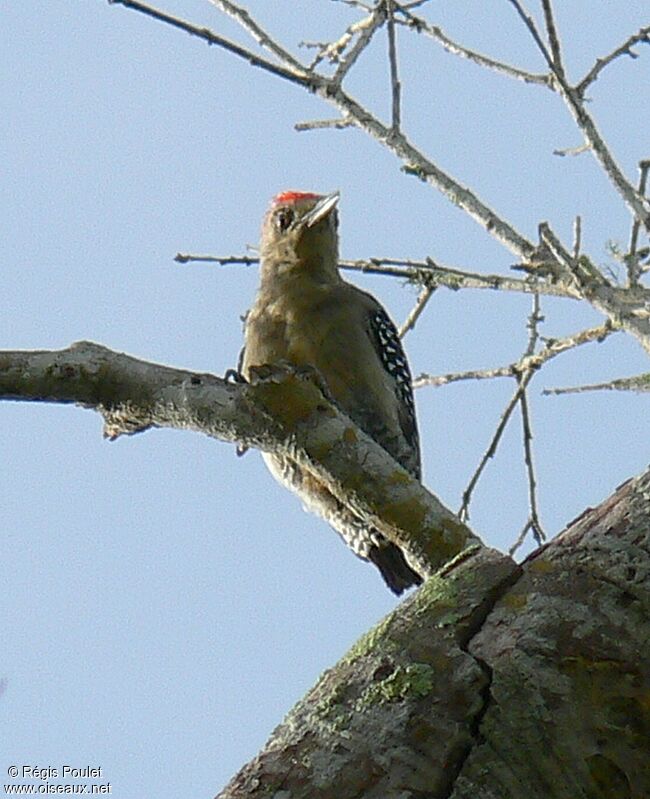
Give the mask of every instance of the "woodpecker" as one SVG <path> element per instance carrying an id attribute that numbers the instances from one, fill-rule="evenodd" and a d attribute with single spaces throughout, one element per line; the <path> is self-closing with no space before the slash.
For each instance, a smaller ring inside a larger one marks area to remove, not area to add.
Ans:
<path id="1" fill-rule="evenodd" d="M 245 321 L 245 341 L 240 362 L 240 374 L 249 380 L 251 367 L 281 363 L 316 368 L 338 407 L 417 479 L 421 477 L 420 452 L 410 370 L 395 326 L 378 300 L 342 279 L 338 267 L 338 192 L 322 195 L 299 191 L 285 191 L 275 196 L 263 221 L 260 250 L 261 272 L 259 291 Z M 325 518 L 357 556 L 375 564 L 390 589 L 397 594 L 423 581 L 411 567 L 402 551 L 335 498 L 311 473 L 305 473 L 292 458 L 263 453 L 264 460 L 274 477 L 300 497 L 305 508 Z"/>

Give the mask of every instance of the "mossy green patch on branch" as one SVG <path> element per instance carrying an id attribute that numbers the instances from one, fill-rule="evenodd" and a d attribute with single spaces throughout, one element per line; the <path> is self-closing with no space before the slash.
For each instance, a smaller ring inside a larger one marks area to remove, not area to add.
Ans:
<path id="1" fill-rule="evenodd" d="M 434 670 L 429 664 L 415 662 L 404 666 L 399 665 L 385 678 L 369 685 L 354 704 L 359 711 L 379 703 L 393 702 L 423 698 L 430 693 L 434 684 Z"/>

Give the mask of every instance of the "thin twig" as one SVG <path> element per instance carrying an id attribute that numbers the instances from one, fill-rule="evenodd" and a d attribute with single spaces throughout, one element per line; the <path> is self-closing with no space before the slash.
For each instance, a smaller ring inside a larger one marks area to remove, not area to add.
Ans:
<path id="1" fill-rule="evenodd" d="M 540 310 L 539 295 L 534 295 L 532 309 L 527 321 L 528 337 L 527 347 L 516 368 L 512 369 L 517 381 L 517 390 L 502 415 L 490 444 L 463 494 L 459 516 L 463 521 L 468 519 L 472 493 L 489 459 L 493 457 L 512 413 L 517 404 L 521 405 L 525 462 L 528 476 L 530 509 L 529 522 L 524 530 L 532 529 L 536 541 L 540 543 L 545 537 L 538 517 L 536 493 L 536 484 L 531 445 L 532 432 L 526 394 L 527 387 L 538 368 L 532 361 L 539 336 L 539 325 L 544 318 Z M 522 370 L 521 364 L 527 364 Z"/>
<path id="2" fill-rule="evenodd" d="M 551 87 L 551 76 L 547 74 L 534 74 L 496 60 L 462 46 L 448 37 L 438 26 L 431 25 L 429 22 L 410 13 L 405 6 L 395 3 L 395 10 L 406 19 L 403 23 L 418 33 L 422 33 L 439 42 L 445 50 L 473 62 L 482 67 L 490 69 L 527 83 Z"/>
<path id="3" fill-rule="evenodd" d="M 526 538 L 528 532 L 532 526 L 532 521 L 530 517 L 529 517 L 526 523 L 520 532 L 515 541 L 509 549 L 509 553 L 512 558 L 518 549 L 522 546 Z"/>
<path id="4" fill-rule="evenodd" d="M 398 71 L 396 38 L 394 12 L 394 0 L 385 0 L 386 4 L 387 27 L 388 49 L 391 84 L 392 108 L 392 132 L 399 133 L 401 122 L 401 88 Z"/>
<path id="5" fill-rule="evenodd" d="M 340 41 L 345 41 L 344 49 L 355 34 L 357 39 L 345 58 L 341 58 L 339 65 L 331 79 L 334 85 L 339 86 L 346 75 L 362 53 L 366 49 L 375 33 L 383 24 L 386 18 L 386 8 L 384 2 L 379 2 L 368 16 L 350 26 Z"/>
<path id="6" fill-rule="evenodd" d="M 459 515 L 461 519 L 467 520 L 472 493 L 488 460 L 493 457 L 496 452 L 499 442 L 514 408 L 517 403 L 521 404 L 523 424 L 524 453 L 529 483 L 530 505 L 530 521 L 534 520 L 529 529 L 533 529 L 536 540 L 540 537 L 541 526 L 538 522 L 534 470 L 530 444 L 532 437 L 526 397 L 526 389 L 538 366 L 532 366 L 531 358 L 534 354 L 539 335 L 539 324 L 545 319 L 541 313 L 539 295 L 533 297 L 532 309 L 527 321 L 528 339 L 525 351 L 518 363 L 528 365 L 523 369 L 514 367 L 513 374 L 517 379 L 518 388 L 502 416 L 494 436 L 478 467 L 463 494 L 463 498 Z"/>
<path id="7" fill-rule="evenodd" d="M 553 256 L 558 266 L 564 270 L 568 280 L 572 281 L 576 288 L 582 293 L 587 292 L 592 295 L 594 289 L 601 287 L 611 287 L 611 285 L 598 268 L 585 257 L 581 257 L 576 260 L 564 247 L 547 222 L 541 222 L 538 227 L 540 239 L 545 246 Z"/>
<path id="8" fill-rule="evenodd" d="M 628 286 L 630 287 L 638 285 L 641 269 L 639 263 L 639 259 L 635 257 L 637 249 L 640 226 L 638 219 L 634 218 L 632 224 L 629 249 L 629 257 L 627 258 L 628 276 Z M 640 172 L 638 190 L 640 195 L 645 196 L 646 191 L 648 171 L 650 170 L 650 160 L 644 160 L 639 163 L 639 168 Z"/>
<path id="9" fill-rule="evenodd" d="M 543 349 L 529 356 L 524 356 L 515 363 L 505 366 L 489 369 L 471 370 L 437 376 L 422 374 L 413 380 L 413 388 L 419 388 L 426 386 L 437 387 L 464 380 L 473 380 L 490 379 L 502 377 L 515 377 L 520 374 L 539 369 L 548 361 L 567 351 L 591 342 L 601 342 L 617 330 L 610 321 L 581 331 L 561 339 L 548 339 Z"/>
<path id="10" fill-rule="evenodd" d="M 639 57 L 630 49 L 635 45 L 642 43 L 650 44 L 650 25 L 640 29 L 638 33 L 631 36 L 621 45 L 605 56 L 597 59 L 594 65 L 580 82 L 576 86 L 576 90 L 580 96 L 583 96 L 588 86 L 594 82 L 598 77 L 603 69 L 620 56 L 625 54 L 633 58 Z"/>
<path id="11" fill-rule="evenodd" d="M 537 545 L 541 545 L 546 539 L 546 535 L 541 524 L 539 517 L 537 498 L 537 485 L 532 450 L 532 430 L 526 390 L 520 395 L 520 403 L 522 419 L 522 432 L 524 448 L 524 457 L 528 479 L 530 514 L 524 532 L 531 530 Z M 520 538 L 509 551 L 512 556 L 524 539 Z"/>
<path id="12" fill-rule="evenodd" d="M 545 21 L 546 29 L 554 66 L 555 72 L 560 75 L 564 76 L 564 69 L 561 51 L 561 47 L 558 33 L 555 21 L 551 0 L 542 0 L 542 5 Z"/>
<path id="13" fill-rule="evenodd" d="M 367 12 L 371 11 L 371 6 L 365 2 L 361 2 L 361 0 L 332 0 L 332 2 L 338 2 L 342 4 L 347 5 L 354 8 L 360 8 Z"/>
<path id="14" fill-rule="evenodd" d="M 414 328 L 417 321 L 426 307 L 436 288 L 435 286 L 424 285 L 413 308 L 398 331 L 400 339 L 404 337 L 408 332 Z"/>
<path id="15" fill-rule="evenodd" d="M 592 391 L 609 390 L 628 391 L 640 393 L 646 393 L 650 392 L 650 373 L 644 373 L 639 375 L 627 378 L 620 378 L 604 383 L 593 384 L 571 387 L 543 389 L 543 395 L 554 395 L 578 393 L 583 393 Z"/>
<path id="16" fill-rule="evenodd" d="M 259 45 L 268 51 L 286 65 L 300 72 L 304 72 L 307 68 L 290 53 L 276 42 L 250 15 L 247 11 L 229 0 L 208 0 L 217 8 L 240 24 Z"/>
<path id="17" fill-rule="evenodd" d="M 573 259 L 577 262 L 580 256 L 581 252 L 581 242 L 582 236 L 581 219 L 581 215 L 576 215 L 574 222 L 573 231 L 574 235 L 573 248 Z"/>
<path id="18" fill-rule="evenodd" d="M 297 123 L 294 126 L 294 130 L 298 132 L 302 132 L 320 129 L 334 129 L 339 130 L 352 127 L 356 127 L 356 123 L 350 119 L 340 118 L 335 119 L 328 119 L 308 121 Z"/>
<path id="19" fill-rule="evenodd" d="M 250 266 L 259 264 L 259 258 L 250 256 L 218 256 L 180 253 L 180 252 L 175 255 L 174 260 L 179 263 L 204 262 L 215 263 L 221 265 L 239 265 Z"/>
<path id="20" fill-rule="evenodd" d="M 509 0 L 528 29 L 544 58 L 548 66 L 556 77 L 557 73 L 554 60 L 549 51 L 544 43 L 542 38 L 532 17 L 526 11 L 519 0 Z"/>
<path id="21" fill-rule="evenodd" d="M 345 66 L 339 80 L 344 76 L 345 72 L 349 70 L 371 38 L 377 28 L 373 27 L 375 16 L 376 6 L 358 5 L 366 11 L 367 16 L 350 24 L 339 38 L 331 42 L 312 42 L 304 41 L 300 42 L 300 46 L 310 48 L 317 48 L 318 52 L 311 64 L 310 69 L 314 69 L 325 59 L 334 64 L 342 64 L 345 60 Z M 363 36 L 365 43 L 357 41 L 348 57 L 343 60 L 343 55 L 350 44 L 356 36 Z"/>
<path id="22" fill-rule="evenodd" d="M 441 265 L 429 257 L 424 261 L 391 259 L 387 258 L 371 258 L 366 260 L 345 260 L 340 262 L 340 266 L 345 269 L 373 274 L 382 274 L 402 278 L 425 285 L 430 284 L 444 286 L 452 290 L 469 289 L 484 289 L 510 291 L 527 294 L 538 293 L 545 295 L 575 299 L 579 299 L 581 295 L 569 285 L 541 282 L 532 278 L 522 279 L 496 274 L 483 274 Z"/>
<path id="23" fill-rule="evenodd" d="M 539 331 L 539 324 L 544 321 L 544 316 L 541 314 L 539 294 L 535 293 L 533 296 L 533 303 L 531 313 L 527 320 L 527 329 L 529 333 L 528 343 L 523 358 L 530 358 L 534 353 L 540 336 Z"/>
<path id="24" fill-rule="evenodd" d="M 434 287 L 443 286 L 452 290 L 469 289 L 487 289 L 529 294 L 537 293 L 544 295 L 575 299 L 580 299 L 580 294 L 569 286 L 494 274 L 483 274 L 461 270 L 439 264 L 431 259 L 420 261 L 405 259 L 371 258 L 355 260 L 339 260 L 339 267 L 346 270 L 406 279 L 411 282 Z M 211 262 L 221 265 L 254 265 L 259 263 L 259 258 L 248 256 L 219 256 L 185 253 L 177 253 L 174 260 L 180 263 L 203 262 Z"/>
<path id="25" fill-rule="evenodd" d="M 503 366 L 503 367 L 469 370 L 433 376 L 426 373 L 422 373 L 412 380 L 412 384 L 414 389 L 425 387 L 440 387 L 451 383 L 468 380 L 476 380 L 491 379 L 503 377 L 514 377 L 513 365 Z"/>
<path id="26" fill-rule="evenodd" d="M 590 150 L 590 146 L 587 142 L 582 144 L 574 147 L 559 149 L 555 149 L 552 151 L 553 155 L 562 157 L 571 156 L 576 156 L 581 154 Z"/>
<path id="27" fill-rule="evenodd" d="M 532 18 L 524 9 L 519 0 L 509 0 L 525 24 L 556 79 L 557 87 L 576 123 L 584 135 L 592 151 L 611 182 L 618 192 L 632 213 L 646 228 L 650 230 L 650 202 L 640 196 L 634 187 L 625 177 L 602 137 L 594 121 L 585 108 L 582 96 L 579 92 L 568 84 L 563 72 L 557 69 L 554 61 L 543 41 Z"/>
<path id="28" fill-rule="evenodd" d="M 403 171 L 416 177 L 439 190 L 455 205 L 466 212 L 495 238 L 523 259 L 531 257 L 535 250 L 534 245 L 484 203 L 471 191 L 457 181 L 424 156 L 402 133 L 396 134 L 341 88 L 339 80 L 321 75 L 315 72 L 297 73 L 259 57 L 247 50 L 204 29 L 199 28 L 134 0 L 108 0 L 141 12 L 186 31 L 210 43 L 219 45 L 253 65 L 302 86 L 338 108 L 344 116 L 350 118 L 361 129 L 382 144 L 404 162 Z"/>
<path id="29" fill-rule="evenodd" d="M 519 382 L 516 390 L 503 412 L 491 441 L 462 495 L 462 503 L 458 513 L 460 520 L 466 523 L 469 518 L 469 506 L 473 492 L 488 462 L 495 454 L 504 431 L 512 414 L 534 373 L 530 371 L 523 376 Z"/>
<path id="30" fill-rule="evenodd" d="M 187 21 L 161 11 L 136 0 L 108 0 L 109 4 L 121 5 L 184 31 L 191 35 L 204 40 L 210 45 L 216 45 L 245 60 L 252 66 L 261 68 L 277 76 L 315 91 L 314 82 L 307 74 L 298 73 L 271 62 L 263 58 L 227 39 L 218 35 L 204 27 L 198 27 Z"/>

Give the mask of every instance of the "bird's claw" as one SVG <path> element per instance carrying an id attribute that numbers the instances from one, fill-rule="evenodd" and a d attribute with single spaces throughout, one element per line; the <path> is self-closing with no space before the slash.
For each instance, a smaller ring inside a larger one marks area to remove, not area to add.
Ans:
<path id="1" fill-rule="evenodd" d="M 241 384 L 247 383 L 246 379 L 241 373 L 241 372 L 235 369 L 229 368 L 224 374 L 224 379 L 226 383 Z"/>

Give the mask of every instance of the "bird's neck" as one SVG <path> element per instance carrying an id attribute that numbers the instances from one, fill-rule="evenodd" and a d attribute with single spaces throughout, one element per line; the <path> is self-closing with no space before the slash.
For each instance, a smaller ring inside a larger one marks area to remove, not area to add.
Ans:
<path id="1" fill-rule="evenodd" d="M 272 253 L 262 253 L 261 266 L 261 283 L 263 287 L 276 293 L 284 293 L 293 289 L 299 290 L 302 285 L 307 289 L 312 286 L 333 285 L 342 282 L 338 270 L 338 260 L 336 252 L 297 252 L 293 250 L 278 250 Z"/>

